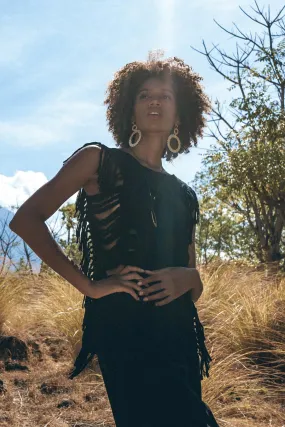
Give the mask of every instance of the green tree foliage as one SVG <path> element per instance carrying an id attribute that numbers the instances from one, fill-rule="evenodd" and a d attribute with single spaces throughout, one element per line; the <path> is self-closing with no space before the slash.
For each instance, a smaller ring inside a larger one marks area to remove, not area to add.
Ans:
<path id="1" fill-rule="evenodd" d="M 78 248 L 76 240 L 76 235 L 75 233 L 77 224 L 77 220 L 75 214 L 75 205 L 74 203 L 68 204 L 60 209 L 59 210 L 62 214 L 62 220 L 67 232 L 67 239 L 60 239 L 59 242 L 65 253 L 76 265 L 79 265 L 81 257 L 81 253 Z"/>
<path id="2" fill-rule="evenodd" d="M 200 201 L 200 211 L 201 213 L 199 226 L 196 233 L 197 251 L 197 255 L 198 263 L 207 264 L 217 258 L 232 260 L 237 259 L 256 259 L 256 237 L 247 224 L 242 214 L 235 212 L 229 204 L 222 201 L 213 193 L 212 183 L 207 172 L 201 172 L 196 174 L 195 181 L 195 186 L 203 196 Z"/>
<path id="3" fill-rule="evenodd" d="M 285 258 L 285 139 L 285 115 L 284 111 L 285 89 L 285 28 L 284 19 L 281 15 L 285 5 L 274 19 L 270 19 L 270 7 L 267 15 L 261 10 L 255 0 L 257 17 L 252 17 L 242 10 L 247 16 L 265 28 L 265 32 L 254 36 L 245 34 L 238 28 L 237 34 L 223 29 L 245 44 L 242 48 L 237 45 L 237 54 L 232 57 L 227 53 L 215 48 L 223 59 L 219 60 L 213 58 L 205 46 L 205 55 L 214 69 L 231 83 L 229 90 L 239 91 L 239 95 L 232 99 L 226 112 L 223 112 L 220 101 L 216 100 L 212 112 L 212 121 L 215 129 L 210 129 L 210 136 L 215 138 L 216 143 L 206 155 L 203 162 L 204 169 L 202 175 L 196 177 L 197 186 L 203 188 L 203 176 L 208 176 L 207 189 L 215 201 L 217 212 L 219 211 L 219 203 L 228 209 L 228 220 L 221 219 L 218 228 L 215 224 L 209 225 L 211 229 L 211 239 L 221 243 L 225 246 L 225 236 L 219 237 L 223 220 L 228 227 L 225 232 L 229 233 L 233 244 L 237 235 L 249 257 L 253 254 L 259 261 L 268 263 Z M 274 32 L 274 25 L 281 30 L 278 34 Z M 209 201 L 203 201 L 205 208 L 209 205 Z M 227 66 L 227 71 L 222 71 L 222 66 Z M 244 238 L 249 238 L 249 243 L 245 242 Z M 227 254 L 231 253 L 228 245 Z M 248 58 L 252 58 L 251 64 Z"/>

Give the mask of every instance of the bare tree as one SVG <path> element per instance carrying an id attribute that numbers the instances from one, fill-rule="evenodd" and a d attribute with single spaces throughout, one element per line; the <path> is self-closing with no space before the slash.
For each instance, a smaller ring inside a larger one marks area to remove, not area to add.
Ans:
<path id="1" fill-rule="evenodd" d="M 0 275 L 2 276 L 7 274 L 11 267 L 15 267 L 15 262 L 13 259 L 13 252 L 19 245 L 19 241 L 17 241 L 17 235 L 11 231 L 8 225 L 10 220 L 9 217 L 9 212 L 7 212 L 4 218 L 0 218 Z M 4 210 L 0 206 L 0 210 Z"/>
<path id="2" fill-rule="evenodd" d="M 6 275 L 10 271 L 16 271 L 29 274 L 34 272 L 33 265 L 41 262 L 28 245 L 8 227 L 11 220 L 12 211 L 13 213 L 19 206 L 11 206 L 0 220 L 0 276 Z M 56 241 L 61 241 L 66 234 L 66 228 L 64 223 L 61 218 L 61 211 L 59 210 L 55 218 L 47 224 L 47 225 L 52 236 Z M 4 213 L 4 208 L 0 208 Z"/>
<path id="3" fill-rule="evenodd" d="M 225 112 L 219 100 L 215 101 L 209 126 L 210 133 L 205 136 L 213 137 L 216 141 L 215 149 L 207 153 L 204 163 L 211 177 L 211 184 L 218 198 L 244 216 L 249 226 L 256 235 L 258 247 L 256 251 L 261 262 L 279 261 L 285 257 L 284 249 L 285 203 L 285 142 L 284 138 L 285 126 L 284 100 L 285 76 L 285 26 L 283 13 L 285 6 L 272 19 L 269 6 L 267 14 L 254 0 L 256 8 L 251 7 L 255 14 L 253 17 L 240 7 L 247 18 L 261 26 L 263 34 L 246 34 L 234 24 L 236 31 L 227 30 L 215 21 L 220 28 L 236 40 L 236 53 L 231 55 L 214 44 L 210 51 L 203 40 L 204 52 L 194 49 L 206 57 L 211 67 L 231 84 L 229 90 L 236 89 L 240 95 L 232 100 Z"/>

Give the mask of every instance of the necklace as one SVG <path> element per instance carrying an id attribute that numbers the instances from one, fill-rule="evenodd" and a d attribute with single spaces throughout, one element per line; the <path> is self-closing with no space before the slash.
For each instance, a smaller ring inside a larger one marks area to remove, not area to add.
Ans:
<path id="1" fill-rule="evenodd" d="M 151 206 L 150 210 L 152 222 L 155 227 L 157 228 L 158 225 L 157 220 L 157 219 L 154 207 L 156 196 L 152 194 L 151 190 L 149 188 L 149 194 L 151 202 Z"/>
<path id="2" fill-rule="evenodd" d="M 159 227 L 158 226 L 158 223 L 155 211 L 155 207 L 156 197 L 152 192 L 152 191 L 148 185 L 148 190 L 150 202 L 150 214 L 152 222 L 155 228 Z M 148 166 L 146 166 L 146 167 L 157 172 L 159 172 L 167 174 L 163 168 L 162 165 L 159 169 L 159 170 L 151 168 L 147 164 L 147 163 L 138 158 L 134 153 L 129 153 L 131 152 L 127 151 L 126 152 L 134 157 L 138 162 L 144 166 L 142 163 L 143 163 Z"/>

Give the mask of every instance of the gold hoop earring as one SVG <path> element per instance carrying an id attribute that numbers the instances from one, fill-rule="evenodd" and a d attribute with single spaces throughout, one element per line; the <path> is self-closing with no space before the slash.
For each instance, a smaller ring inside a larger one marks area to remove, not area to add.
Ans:
<path id="1" fill-rule="evenodd" d="M 130 137 L 129 140 L 129 146 L 132 147 L 136 146 L 139 142 L 141 139 L 141 132 L 137 127 L 135 123 L 133 122 L 132 130 L 133 132 Z M 136 142 L 132 143 L 132 139 L 134 135 L 135 135 L 138 134 L 138 138 Z"/>
<path id="2" fill-rule="evenodd" d="M 178 125 L 175 125 L 174 132 L 173 134 L 170 134 L 167 140 L 167 145 L 170 151 L 174 153 L 176 153 L 180 151 L 181 147 L 181 142 L 178 136 Z M 170 142 L 172 138 L 177 140 L 177 148 L 175 149 L 172 147 Z"/>

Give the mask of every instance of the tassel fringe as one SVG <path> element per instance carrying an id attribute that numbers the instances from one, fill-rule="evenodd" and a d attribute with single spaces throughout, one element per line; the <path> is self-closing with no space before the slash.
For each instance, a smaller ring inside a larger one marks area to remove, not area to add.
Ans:
<path id="1" fill-rule="evenodd" d="M 95 353 L 93 352 L 91 352 L 91 353 L 82 347 L 74 363 L 74 368 L 69 372 L 68 377 L 70 379 L 72 379 L 78 375 L 87 365 L 92 359 L 93 358 Z"/>
<path id="2" fill-rule="evenodd" d="M 76 229 L 76 238 L 79 249 L 82 253 L 82 257 L 80 261 L 80 269 L 91 280 L 95 279 L 97 268 L 96 264 L 97 256 L 96 245 L 91 235 L 90 222 L 88 219 L 88 212 L 86 194 L 82 187 L 77 196 L 75 204 L 75 214 L 78 221 Z M 62 163 L 64 163 L 78 151 L 82 148 L 89 145 L 97 145 L 101 146 L 98 173 L 99 180 L 98 182 L 100 190 L 108 191 L 112 185 L 116 171 L 112 166 L 109 150 L 104 150 L 104 145 L 98 142 L 93 142 L 85 144 L 78 149 L 67 159 Z M 204 377 L 209 377 L 210 363 L 212 359 L 206 348 L 205 341 L 204 328 L 199 319 L 196 307 L 193 303 L 194 311 L 193 317 L 195 328 L 200 367 L 200 380 Z M 188 222 L 189 243 L 191 243 L 193 225 L 198 223 L 200 215 L 198 202 L 196 194 L 190 186 L 181 181 L 189 212 L 189 224 Z M 76 376 L 83 370 L 93 357 L 95 353 L 93 349 L 91 353 L 86 345 L 82 341 L 82 347 L 74 363 L 74 367 L 69 373 L 68 378 L 72 379 Z M 84 296 L 81 308 L 85 308 L 89 298 Z M 83 322 L 82 328 L 84 336 L 85 322 Z M 102 166 L 104 160 L 104 174 Z"/>
<path id="3" fill-rule="evenodd" d="M 78 219 L 75 235 L 76 233 L 76 240 L 78 244 L 78 247 L 82 254 L 80 262 L 80 269 L 86 276 L 92 280 L 95 278 L 96 270 L 96 250 L 95 243 L 92 239 L 90 226 L 88 218 L 87 200 L 85 191 L 82 187 L 78 193 L 75 204 L 75 215 Z M 101 148 L 100 153 L 99 167 L 98 172 L 100 177 L 101 173 L 104 148 L 104 144 L 97 142 L 89 142 L 91 143 L 86 143 L 71 154 L 63 163 L 64 164 L 75 154 L 80 150 L 88 146 L 92 145 L 96 145 Z M 82 308 L 85 308 L 87 296 L 83 296 Z"/>
<path id="4" fill-rule="evenodd" d="M 194 225 L 199 223 L 200 219 L 200 211 L 199 204 L 196 193 L 195 192 L 190 186 L 181 181 L 182 185 L 182 189 L 184 192 L 185 199 L 187 208 L 189 213 L 188 218 L 188 228 L 189 244 L 193 243 L 192 242 L 192 235 L 193 227 Z"/>
<path id="5" fill-rule="evenodd" d="M 212 359 L 206 347 L 205 342 L 204 328 L 202 324 L 199 319 L 198 312 L 193 302 L 194 314 L 194 322 L 195 326 L 198 351 L 200 362 L 200 379 L 203 380 L 203 377 L 209 377 L 210 363 Z"/>

